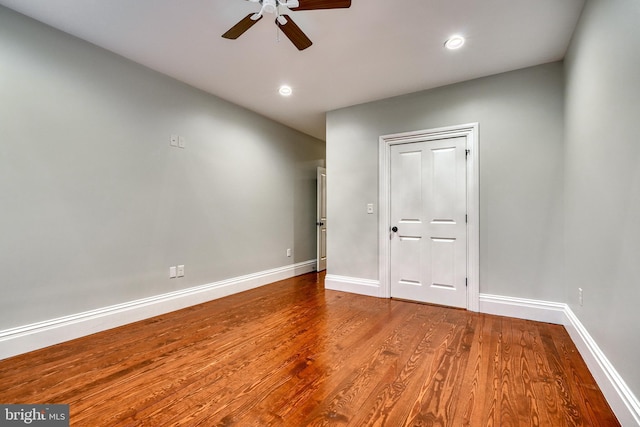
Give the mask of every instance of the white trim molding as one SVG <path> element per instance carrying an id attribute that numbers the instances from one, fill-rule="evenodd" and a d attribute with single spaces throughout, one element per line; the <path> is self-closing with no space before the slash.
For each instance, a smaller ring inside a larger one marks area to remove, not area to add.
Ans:
<path id="1" fill-rule="evenodd" d="M 480 246 L 479 231 L 479 154 L 478 122 L 432 129 L 380 136 L 379 141 L 379 259 L 379 277 L 380 297 L 391 298 L 390 277 L 390 245 L 389 238 L 390 216 L 390 153 L 393 145 L 455 137 L 466 137 L 466 148 L 469 153 L 467 164 L 467 249 L 467 309 L 471 311 L 479 311 L 479 250 Z"/>
<path id="2" fill-rule="evenodd" d="M 567 305 L 565 312 L 566 317 L 564 325 L 603 393 L 622 426 L 640 426 L 640 402 L 630 389 L 580 321 Z"/>
<path id="3" fill-rule="evenodd" d="M 380 281 L 374 280 L 327 274 L 325 277 L 325 289 L 353 293 L 368 296 L 381 297 Z"/>
<path id="4" fill-rule="evenodd" d="M 484 294 L 480 294 L 480 312 L 485 313 L 551 323 L 563 325 L 574 343 L 608 402 L 621 424 L 626 427 L 640 426 L 640 403 L 637 398 L 629 388 L 575 314 L 567 304 L 511 297 Z"/>
<path id="5" fill-rule="evenodd" d="M 545 301 L 485 294 L 480 294 L 479 299 L 479 312 L 484 313 L 543 322 L 564 325 L 566 304 Z"/>
<path id="6" fill-rule="evenodd" d="M 186 289 L 150 297 L 32 324 L 0 331 L 0 360 L 17 355 L 77 338 L 174 311 L 262 286 L 271 283 L 314 271 L 316 266 L 316 260 L 308 261 L 224 280 Z"/>

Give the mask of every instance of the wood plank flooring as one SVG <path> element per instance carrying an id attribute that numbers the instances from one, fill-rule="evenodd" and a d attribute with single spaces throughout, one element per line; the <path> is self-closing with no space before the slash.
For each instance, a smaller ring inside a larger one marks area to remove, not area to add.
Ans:
<path id="1" fill-rule="evenodd" d="M 386 300 L 323 290 L 323 275 L 311 273 L 271 285 L 37 351 L 0 361 L 0 403 L 70 403 L 71 425 L 76 426 L 390 426 L 615 426 L 619 425 L 564 328 L 559 326 L 394 300 Z"/>

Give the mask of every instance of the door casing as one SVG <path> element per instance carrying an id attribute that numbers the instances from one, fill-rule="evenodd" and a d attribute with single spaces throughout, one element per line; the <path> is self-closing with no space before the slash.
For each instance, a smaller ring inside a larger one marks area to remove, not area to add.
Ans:
<path id="1" fill-rule="evenodd" d="M 380 136 L 379 141 L 379 281 L 380 297 L 391 298 L 390 279 L 390 199 L 390 153 L 392 145 L 441 139 L 461 136 L 466 137 L 466 147 L 468 154 L 466 166 L 467 180 L 467 274 L 468 281 L 467 292 L 467 310 L 479 312 L 479 174 L 478 123 L 467 124 L 424 130 L 407 132 Z"/>

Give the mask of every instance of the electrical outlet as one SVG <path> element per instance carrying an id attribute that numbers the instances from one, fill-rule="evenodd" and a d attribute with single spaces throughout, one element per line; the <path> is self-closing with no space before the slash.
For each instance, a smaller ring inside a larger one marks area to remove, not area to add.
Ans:
<path id="1" fill-rule="evenodd" d="M 185 266 L 183 265 L 178 265 L 177 268 L 177 277 L 184 277 L 185 275 Z"/>
<path id="2" fill-rule="evenodd" d="M 169 268 L 169 278 L 176 278 L 177 276 L 176 268 L 177 267 L 173 266 Z"/>
<path id="3" fill-rule="evenodd" d="M 177 147 L 178 147 L 178 136 L 176 135 L 171 135 L 170 138 L 170 146 Z"/>
<path id="4" fill-rule="evenodd" d="M 372 203 L 368 203 L 370 204 L 367 204 L 367 213 L 369 214 L 373 214 L 374 212 L 374 205 Z"/>
<path id="5" fill-rule="evenodd" d="M 578 288 L 578 292 L 579 304 L 581 306 L 583 306 L 583 290 L 582 288 Z"/>

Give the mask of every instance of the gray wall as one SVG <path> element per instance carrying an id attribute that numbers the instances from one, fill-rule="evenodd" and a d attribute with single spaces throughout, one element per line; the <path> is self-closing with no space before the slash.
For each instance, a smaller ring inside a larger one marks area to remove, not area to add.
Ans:
<path id="1" fill-rule="evenodd" d="M 636 396 L 640 396 L 640 370 L 637 365 L 637 356 L 640 352 L 640 185 L 640 139 L 637 126 L 640 114 L 640 4 L 637 0 L 592 0 L 587 3 L 566 58 L 566 249 L 568 301 L 572 309 L 625 380 Z M 578 287 L 584 288 L 584 307 L 578 304 Z"/>
<path id="2" fill-rule="evenodd" d="M 115 55 L 0 7 L 0 277 L 0 330 L 282 266 L 315 258 L 315 167 L 324 162 L 324 143 L 147 69 Z M 168 267 L 185 263 L 186 278 L 169 280 Z M 170 134 L 186 136 L 186 150 L 169 147 Z M 286 248 L 294 249 L 294 257 L 286 258 Z"/>
<path id="3" fill-rule="evenodd" d="M 485 293 L 563 302 L 566 296 L 563 280 L 563 146 L 564 118 L 563 67 L 561 63 L 553 63 L 413 94 L 329 112 L 327 120 L 328 232 L 328 274 L 378 280 L 378 233 L 377 216 L 366 214 L 366 203 L 378 203 L 378 139 L 380 135 L 475 122 L 479 122 L 480 193 L 480 291 Z"/>
<path id="4" fill-rule="evenodd" d="M 379 135 L 474 122 L 480 123 L 480 291 L 486 293 L 568 303 L 635 395 L 640 395 L 640 374 L 634 356 L 640 352 L 640 261 L 640 139 L 636 126 L 640 113 L 640 4 L 635 0 L 588 0 L 564 63 L 549 64 L 329 112 L 327 124 L 328 211 L 329 223 L 328 274 L 378 280 L 377 217 L 366 214 L 366 204 L 378 202 L 378 139 Z M 578 287 L 584 289 L 584 306 L 578 304 Z"/>

